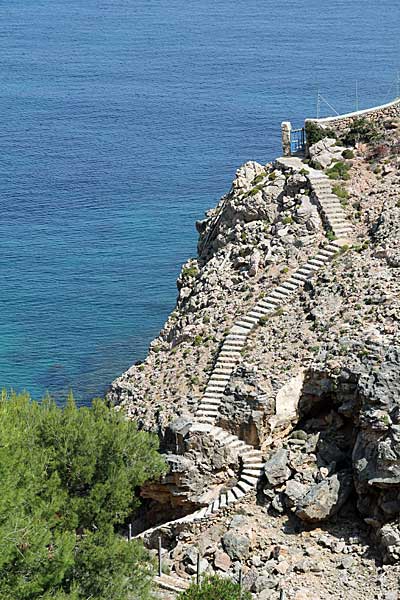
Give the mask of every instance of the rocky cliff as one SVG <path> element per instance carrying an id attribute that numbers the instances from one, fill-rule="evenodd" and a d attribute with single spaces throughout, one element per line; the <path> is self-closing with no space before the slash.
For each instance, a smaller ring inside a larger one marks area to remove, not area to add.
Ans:
<path id="1" fill-rule="evenodd" d="M 151 343 L 147 360 L 132 367 L 113 383 L 108 399 L 144 428 L 158 433 L 171 470 L 163 481 L 149 483 L 140 491 L 145 503 L 138 531 L 164 522 L 173 523 L 151 531 L 164 537 L 165 563 L 182 580 L 194 573 L 194 548 L 201 550 L 203 570 L 220 572 L 235 578 L 242 567 L 246 585 L 258 599 L 279 598 L 279 589 L 286 589 L 290 598 L 398 598 L 400 549 L 400 164 L 393 150 L 400 137 L 392 121 L 389 144 L 382 150 L 361 144 L 353 154 L 326 139 L 310 152 L 315 162 L 310 165 L 298 159 L 279 159 L 264 166 L 250 161 L 238 170 L 231 189 L 197 226 L 199 234 L 198 256 L 184 264 L 178 282 L 178 303 L 157 339 Z"/>

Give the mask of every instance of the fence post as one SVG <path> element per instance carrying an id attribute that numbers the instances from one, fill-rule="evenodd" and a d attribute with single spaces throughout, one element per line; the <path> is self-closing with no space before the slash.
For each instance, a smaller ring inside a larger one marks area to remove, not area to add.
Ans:
<path id="1" fill-rule="evenodd" d="M 287 122 L 282 122 L 281 126 L 282 140 L 282 144 L 283 156 L 291 156 L 291 134 L 292 126 L 290 122 L 286 121 Z"/>
<path id="2" fill-rule="evenodd" d="M 198 552 L 197 557 L 197 561 L 196 578 L 196 582 L 198 586 L 200 583 L 200 552 Z"/>
<path id="3" fill-rule="evenodd" d="M 240 595 L 240 599 L 242 596 L 242 567 L 240 567 L 239 572 L 239 581 Z"/>
<path id="4" fill-rule="evenodd" d="M 161 552 L 162 550 L 161 537 L 158 537 L 158 574 L 160 578 L 162 574 L 162 569 Z"/>

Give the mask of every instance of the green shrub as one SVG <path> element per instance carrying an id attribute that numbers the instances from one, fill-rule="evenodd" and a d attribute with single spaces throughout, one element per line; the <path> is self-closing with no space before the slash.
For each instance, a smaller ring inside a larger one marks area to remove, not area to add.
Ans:
<path id="1" fill-rule="evenodd" d="M 268 175 L 264 172 L 255 177 L 252 182 L 254 186 L 262 182 L 267 176 Z"/>
<path id="2" fill-rule="evenodd" d="M 292 224 L 293 222 L 293 218 L 291 216 L 287 216 L 283 218 L 282 221 L 283 224 Z"/>
<path id="3" fill-rule="evenodd" d="M 199 335 L 196 335 L 194 339 L 193 344 L 195 346 L 200 346 L 203 342 L 203 336 Z"/>
<path id="4" fill-rule="evenodd" d="M 304 168 L 302 168 L 299 172 L 299 174 L 306 176 L 307 175 L 311 172 L 310 171 Z"/>
<path id="5" fill-rule="evenodd" d="M 341 161 L 339 161 L 329 168 L 326 172 L 329 178 L 335 180 L 341 179 L 346 180 L 350 180 L 349 170 L 351 169 L 351 165 L 345 163 Z"/>
<path id="6" fill-rule="evenodd" d="M 182 277 L 190 278 L 194 277 L 193 278 L 197 276 L 199 272 L 197 267 L 195 265 L 188 267 L 184 267 L 182 270 Z"/>
<path id="7" fill-rule="evenodd" d="M 333 241 L 337 238 L 332 230 L 328 230 L 326 234 L 327 239 L 330 241 Z"/>
<path id="8" fill-rule="evenodd" d="M 181 600 L 251 600 L 251 594 L 245 590 L 242 590 L 239 585 L 227 579 L 216 576 L 206 576 L 199 585 L 193 583 L 186 591 L 179 594 L 178 599 Z"/>
<path id="9" fill-rule="evenodd" d="M 0 397 L 0 574 L 0 598 L 7 600 L 83 599 L 112 600 L 149 599 L 153 563 L 141 544 L 133 540 L 129 545 L 117 532 L 130 514 L 138 508 L 139 502 L 135 495 L 135 488 L 149 479 L 156 478 L 166 471 L 165 464 L 158 452 L 158 437 L 138 431 L 136 425 L 100 400 L 94 401 L 92 407 L 77 408 L 71 394 L 64 409 L 47 397 L 40 403 L 31 401 L 28 395 L 3 392 Z"/>
<path id="10" fill-rule="evenodd" d="M 269 319 L 269 317 L 268 315 L 264 315 L 259 319 L 259 323 L 261 326 L 265 326 L 267 323 Z"/>
<path id="11" fill-rule="evenodd" d="M 351 149 L 347 149 L 342 152 L 343 159 L 353 159 L 354 157 L 354 153 Z"/>
<path id="12" fill-rule="evenodd" d="M 374 124 L 370 122 L 364 118 L 360 118 L 354 120 L 347 133 L 341 138 L 343 143 L 349 146 L 355 146 L 358 142 L 369 143 L 375 143 L 379 141 L 382 137 L 382 135 Z"/>
<path id="13" fill-rule="evenodd" d="M 349 194 L 346 189 L 341 186 L 338 184 L 337 184 L 332 187 L 332 192 L 341 199 L 346 200 L 349 198 Z"/>
<path id="14" fill-rule="evenodd" d="M 277 177 L 275 172 L 271 172 L 268 176 L 268 178 L 270 181 L 274 181 L 276 178 Z"/>
<path id="15" fill-rule="evenodd" d="M 336 139 L 337 137 L 336 133 L 333 130 L 320 127 L 319 125 L 313 122 L 307 121 L 305 125 L 305 129 L 307 142 L 309 147 L 313 145 L 319 141 L 327 137 L 334 138 Z"/>

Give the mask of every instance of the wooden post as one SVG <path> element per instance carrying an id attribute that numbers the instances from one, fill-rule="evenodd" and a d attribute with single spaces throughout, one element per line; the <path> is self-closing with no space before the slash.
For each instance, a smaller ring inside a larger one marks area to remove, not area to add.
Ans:
<path id="1" fill-rule="evenodd" d="M 162 574 L 162 567 L 161 552 L 162 550 L 161 537 L 158 537 L 158 574 L 160 578 Z"/>
<path id="2" fill-rule="evenodd" d="M 197 559 L 196 579 L 197 586 L 198 585 L 200 584 L 200 552 L 198 552 Z"/>
<path id="3" fill-rule="evenodd" d="M 132 525 L 130 522 L 128 525 L 128 542 L 131 542 L 132 538 Z"/>
<path id="4" fill-rule="evenodd" d="M 240 594 L 240 598 L 242 594 L 242 569 L 240 566 L 239 573 L 239 582 Z"/>

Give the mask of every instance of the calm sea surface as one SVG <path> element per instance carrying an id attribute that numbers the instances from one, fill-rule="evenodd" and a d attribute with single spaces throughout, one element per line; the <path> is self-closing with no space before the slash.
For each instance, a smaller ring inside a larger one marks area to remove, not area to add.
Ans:
<path id="1" fill-rule="evenodd" d="M 29 390 L 35 398 L 48 390 L 61 401 L 71 386 L 81 403 L 105 391 L 111 380 L 135 361 L 144 357 L 150 339 L 156 335 L 176 301 L 175 281 L 182 263 L 196 252 L 195 222 L 228 188 L 238 165 L 251 158 L 265 163 L 280 152 L 279 122 L 287 118 L 300 125 L 304 116 L 315 116 L 317 88 L 339 113 L 354 109 L 354 81 L 358 80 L 361 108 L 386 101 L 397 93 L 393 82 L 400 67 L 399 0 L 342 0 L 228 1 L 208 0 L 0 0 L 0 204 L 0 385 Z"/>

